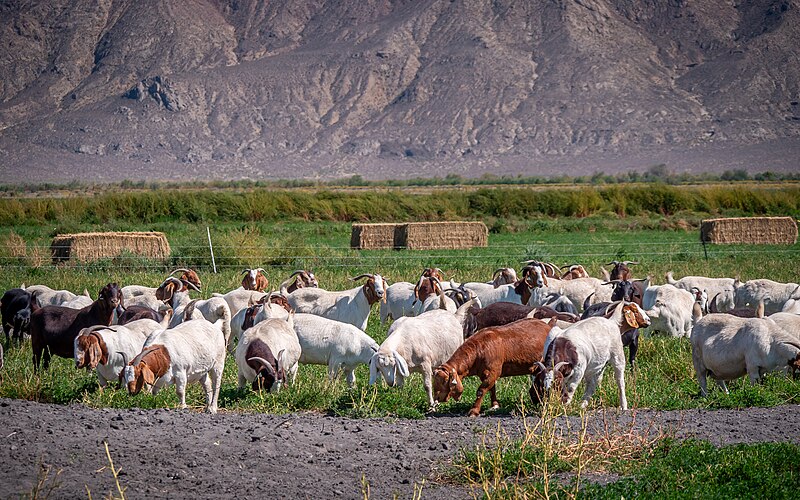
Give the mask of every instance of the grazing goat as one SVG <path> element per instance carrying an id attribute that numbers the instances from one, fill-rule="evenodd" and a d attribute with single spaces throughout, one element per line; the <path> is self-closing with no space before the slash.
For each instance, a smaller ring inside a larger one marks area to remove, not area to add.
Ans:
<path id="1" fill-rule="evenodd" d="M 299 360 L 300 364 L 314 364 L 327 366 L 328 376 L 333 380 L 341 369 L 345 371 L 347 382 L 351 388 L 355 383 L 355 368 L 360 365 L 369 365 L 372 358 L 379 348 L 377 342 L 364 332 L 352 325 L 314 315 L 298 313 L 294 317 L 294 328 L 301 347 L 301 354 Z"/>
<path id="2" fill-rule="evenodd" d="M 711 278 L 700 276 L 685 276 L 678 280 L 674 279 L 672 270 L 666 274 L 666 283 L 690 292 L 694 289 L 702 290 L 706 292 L 709 298 L 717 297 L 714 301 L 714 306 L 718 311 L 722 312 L 735 307 L 735 299 L 734 295 L 735 287 L 735 280 L 732 278 Z M 710 305 L 705 309 L 710 310 Z"/>
<path id="3" fill-rule="evenodd" d="M 478 376 L 481 380 L 475 403 L 467 415 L 474 417 L 479 415 L 483 398 L 487 390 L 490 392 L 492 409 L 500 408 L 496 395 L 496 381 L 502 377 L 533 374 L 535 370 L 535 363 L 541 359 L 545 340 L 556 320 L 552 319 L 549 324 L 536 319 L 524 319 L 505 325 L 485 328 L 466 340 L 453 354 L 450 358 L 435 369 L 433 379 L 435 398 L 436 402 L 446 402 L 450 397 L 458 401 L 463 393 L 463 379 L 469 376 Z"/>
<path id="4" fill-rule="evenodd" d="M 312 272 L 305 270 L 296 270 L 291 274 L 289 278 L 280 284 L 279 290 L 282 295 L 286 296 L 301 288 L 318 288 L 319 286 L 317 278 Z M 289 282 L 296 277 L 295 281 L 289 285 Z"/>
<path id="5" fill-rule="evenodd" d="M 651 331 L 659 331 L 674 336 L 689 336 L 691 332 L 693 317 L 694 296 L 689 292 L 670 285 L 650 286 L 645 292 L 642 303 L 648 316 L 652 319 Z"/>
<path id="6" fill-rule="evenodd" d="M 76 369 L 86 368 L 88 370 L 96 369 L 99 384 L 101 388 L 106 387 L 109 381 L 118 380 L 123 369 L 129 359 L 133 359 L 143 348 L 146 340 L 150 334 L 159 329 L 166 329 L 168 322 L 168 318 L 160 323 L 147 318 L 131 322 L 124 326 L 120 325 L 105 326 L 99 325 L 82 329 L 74 341 L 74 356 Z"/>
<path id="7" fill-rule="evenodd" d="M 218 320 L 212 324 L 202 318 L 182 323 L 174 327 L 150 336 L 143 349 L 122 371 L 123 382 L 127 387 L 129 394 L 135 395 L 139 393 L 145 384 L 152 386 L 152 393 L 156 394 L 161 388 L 174 383 L 181 408 L 186 408 L 185 390 L 188 383 L 198 382 L 203 386 L 206 398 L 205 412 L 216 413 L 226 353 L 222 329 L 223 319 Z"/>
<path id="8" fill-rule="evenodd" d="M 586 379 L 586 387 L 581 406 L 585 407 L 600 384 L 606 364 L 610 363 L 614 369 L 622 411 L 627 409 L 624 378 L 625 360 L 623 345 L 620 333 L 622 328 L 629 327 L 636 328 L 649 320 L 637 304 L 621 302 L 614 304 L 609 317 L 594 317 L 583 320 L 564 330 L 554 326 L 548 340 L 548 344 L 545 348 L 544 361 L 536 363 L 537 371 L 531 378 L 532 385 L 530 395 L 533 402 L 539 404 L 555 384 L 561 386 L 561 400 L 565 405 L 570 403 L 581 380 Z"/>
<path id="9" fill-rule="evenodd" d="M 251 269 L 247 268 L 242 272 L 243 278 L 241 284 L 244 289 L 259 292 L 264 292 L 269 285 L 269 281 L 266 275 L 266 271 L 262 268 Z"/>
<path id="10" fill-rule="evenodd" d="M 413 372 L 421 373 L 430 406 L 434 406 L 432 379 L 433 368 L 447 360 L 463 342 L 462 323 L 467 310 L 472 304 L 471 300 L 459 308 L 456 314 L 441 310 L 428 311 L 417 317 L 406 317 L 396 320 L 389 329 L 388 335 L 370 361 L 370 386 L 381 376 L 390 387 L 402 387 L 405 379 Z"/>
<path id="11" fill-rule="evenodd" d="M 66 358 L 74 358 L 74 339 L 82 329 L 96 325 L 111 325 L 116 308 L 124 306 L 120 289 L 117 283 L 109 283 L 100 290 L 99 298 L 89 306 L 79 310 L 56 306 L 39 307 L 37 302 L 35 293 L 31 295 L 30 304 L 31 315 L 30 328 L 34 370 L 37 371 L 42 360 L 44 369 L 48 369 L 51 355 L 56 355 Z"/>
<path id="12" fill-rule="evenodd" d="M 758 279 L 754 280 L 750 280 L 742 284 L 735 283 L 735 304 L 737 308 L 750 306 L 751 308 L 760 301 L 764 302 L 765 313 L 769 315 L 781 311 L 786 303 L 790 300 L 800 300 L 800 285 L 793 283 L 781 283 L 766 279 Z"/>
<path id="13" fill-rule="evenodd" d="M 287 298 L 291 306 L 296 312 L 314 314 L 354 325 L 363 331 L 366 327 L 371 307 L 375 302 L 385 301 L 386 281 L 378 274 L 363 274 L 349 279 L 355 281 L 366 278 L 364 285 L 353 289 L 335 292 L 316 288 L 303 288 L 289 294 Z"/>
<path id="14" fill-rule="evenodd" d="M 698 379 L 701 395 L 707 397 L 707 376 L 711 376 L 727 395 L 726 382 L 748 375 L 752 384 L 757 383 L 766 372 L 788 368 L 794 370 L 800 369 L 800 342 L 795 335 L 786 332 L 784 328 L 770 318 L 745 318 L 724 314 L 710 314 L 697 321 L 692 330 L 691 338 L 693 363 Z"/>
<path id="15" fill-rule="evenodd" d="M 239 388 L 244 388 L 249 382 L 256 391 L 259 386 L 268 387 L 269 392 L 278 392 L 285 383 L 293 383 L 297 373 L 299 360 L 302 352 L 298 337 L 294 329 L 294 314 L 290 313 L 286 319 L 271 318 L 261 322 L 243 332 L 242 337 L 236 349 L 235 356 L 238 369 L 238 382 Z"/>
<path id="16" fill-rule="evenodd" d="M 10 345 L 12 336 L 15 341 L 20 341 L 24 338 L 24 334 L 28 332 L 30 317 L 30 292 L 20 288 L 14 288 L 6 291 L 0 300 L 0 316 L 2 319 L 2 326 L 6 339 L 7 345 Z"/>

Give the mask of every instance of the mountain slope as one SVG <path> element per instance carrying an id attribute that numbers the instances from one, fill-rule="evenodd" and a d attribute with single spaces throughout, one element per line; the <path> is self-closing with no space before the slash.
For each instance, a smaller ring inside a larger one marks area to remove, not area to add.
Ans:
<path id="1" fill-rule="evenodd" d="M 663 161 L 676 170 L 742 168 L 796 171 L 800 140 L 800 62 L 796 42 L 800 37 L 798 0 L 746 2 L 683 0 L 644 2 L 631 0 L 525 1 L 329 1 L 257 2 L 253 1 L 79 0 L 68 2 L 6 2 L 0 6 L 0 38 L 6 50 L 0 62 L 0 180 L 108 180 L 152 178 L 327 177 L 358 174 L 373 178 L 424 175 L 501 173 L 543 175 L 643 168 Z"/>

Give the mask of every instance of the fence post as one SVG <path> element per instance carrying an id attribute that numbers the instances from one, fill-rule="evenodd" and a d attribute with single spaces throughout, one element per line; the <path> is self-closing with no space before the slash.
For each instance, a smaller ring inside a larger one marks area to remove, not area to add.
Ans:
<path id="1" fill-rule="evenodd" d="M 214 274 L 216 274 L 217 273 L 214 256 L 212 243 L 210 234 L 210 230 L 208 226 L 207 227 L 208 240 L 211 254 L 213 270 Z"/>

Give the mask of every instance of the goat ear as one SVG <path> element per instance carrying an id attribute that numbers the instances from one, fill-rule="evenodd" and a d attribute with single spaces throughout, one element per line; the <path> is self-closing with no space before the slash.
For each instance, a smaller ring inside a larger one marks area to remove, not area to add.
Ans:
<path id="1" fill-rule="evenodd" d="M 400 374 L 404 377 L 409 377 L 410 375 L 409 369 L 406 361 L 400 354 L 393 350 L 393 355 L 400 371 Z"/>
<path id="2" fill-rule="evenodd" d="M 153 372 L 149 368 L 146 364 L 143 364 L 141 369 L 142 377 L 145 383 L 149 385 L 153 385 L 155 381 L 155 377 Z"/>
<path id="3" fill-rule="evenodd" d="M 624 317 L 627 324 L 632 328 L 638 328 L 639 325 L 637 321 L 635 311 L 629 307 L 625 307 L 623 311 Z"/>
<path id="4" fill-rule="evenodd" d="M 377 380 L 378 375 L 377 362 L 378 355 L 376 352 L 371 358 L 369 364 L 370 372 L 369 385 L 373 385 Z"/>

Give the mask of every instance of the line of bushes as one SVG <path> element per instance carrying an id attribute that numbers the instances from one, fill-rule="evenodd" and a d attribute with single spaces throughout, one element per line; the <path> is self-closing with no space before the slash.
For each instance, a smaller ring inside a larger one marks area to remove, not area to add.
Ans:
<path id="1" fill-rule="evenodd" d="M 242 222 L 276 220 L 374 221 L 478 219 L 488 217 L 508 217 L 531 218 L 545 216 L 585 217 L 594 215 L 639 216 L 667 216 L 682 212 L 730 215 L 800 215 L 800 187 L 795 185 L 773 186 L 676 186 L 655 184 L 650 185 L 567 188 L 499 188 L 470 191 L 444 190 L 429 194 L 406 193 L 401 190 L 355 192 L 258 189 L 241 192 L 212 190 L 162 190 L 150 192 L 119 192 L 99 194 L 91 197 L 17 199 L 0 199 L 0 225 L 37 224 L 53 222 L 64 224 L 96 224 L 112 222 L 130 222 L 145 223 L 175 221 L 187 222 L 216 221 Z"/>

